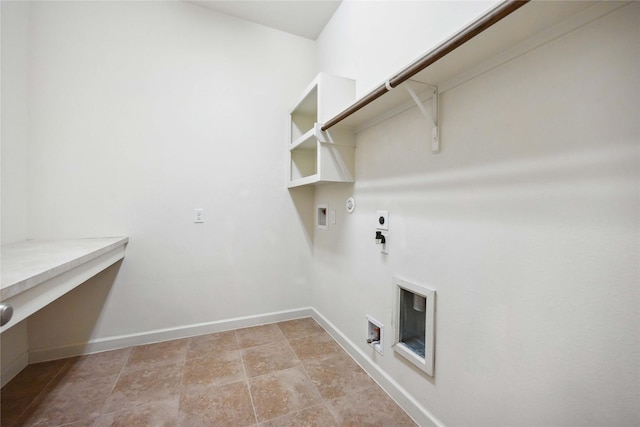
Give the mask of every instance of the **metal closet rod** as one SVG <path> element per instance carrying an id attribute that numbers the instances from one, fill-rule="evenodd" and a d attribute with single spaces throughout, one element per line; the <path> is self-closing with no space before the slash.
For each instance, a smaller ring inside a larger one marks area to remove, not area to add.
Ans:
<path id="1" fill-rule="evenodd" d="M 421 58 L 359 100 L 348 108 L 321 126 L 321 131 L 326 131 L 348 117 L 364 107 L 389 91 L 387 84 L 393 89 L 448 54 L 529 2 L 531 0 L 507 0 L 496 7 L 426 54 Z"/>

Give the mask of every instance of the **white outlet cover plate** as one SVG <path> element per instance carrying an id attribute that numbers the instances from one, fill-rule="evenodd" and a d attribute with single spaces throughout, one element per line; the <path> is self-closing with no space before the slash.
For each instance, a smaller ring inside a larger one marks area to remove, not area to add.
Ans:
<path id="1" fill-rule="evenodd" d="M 204 216 L 203 209 L 201 208 L 197 208 L 195 209 L 194 210 L 194 223 L 204 223 Z"/>

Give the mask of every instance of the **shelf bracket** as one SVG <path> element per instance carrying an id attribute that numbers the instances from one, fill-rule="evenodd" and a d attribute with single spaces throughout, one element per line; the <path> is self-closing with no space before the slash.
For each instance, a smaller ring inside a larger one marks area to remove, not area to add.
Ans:
<path id="1" fill-rule="evenodd" d="M 327 133 L 324 133 L 329 131 L 324 131 L 322 130 L 322 126 L 321 124 L 316 122 L 314 125 L 314 129 L 315 137 L 318 141 L 322 143 L 326 143 L 327 141 L 326 134 Z"/>
<path id="2" fill-rule="evenodd" d="M 353 146 L 353 144 L 343 144 L 335 140 L 331 134 L 329 129 L 322 131 L 322 124 L 318 123 L 314 123 L 314 132 L 316 140 L 321 144 L 336 146 Z"/>
<path id="3" fill-rule="evenodd" d="M 438 122 L 439 118 L 438 110 L 439 106 L 439 92 L 437 86 L 421 83 L 422 84 L 429 87 L 432 91 L 431 104 L 432 102 L 432 114 L 427 110 L 417 94 L 411 86 L 405 83 L 405 87 L 419 109 L 428 121 L 429 124 L 432 128 L 431 144 L 432 152 L 436 153 L 440 151 L 439 134 Z"/>

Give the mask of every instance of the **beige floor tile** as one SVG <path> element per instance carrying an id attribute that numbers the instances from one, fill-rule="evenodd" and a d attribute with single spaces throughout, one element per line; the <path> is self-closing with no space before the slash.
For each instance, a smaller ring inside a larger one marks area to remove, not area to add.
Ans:
<path id="1" fill-rule="evenodd" d="M 30 406 L 20 418 L 16 425 L 59 426 L 74 423 L 90 423 L 99 416 L 112 388 L 119 376 L 113 375 L 89 380 L 57 384 L 53 387 L 47 387 L 38 398 L 34 405 Z"/>
<path id="2" fill-rule="evenodd" d="M 162 427 L 177 426 L 180 396 L 175 396 L 170 399 L 164 401 L 154 402 L 150 404 L 138 406 L 129 410 L 103 415 L 96 420 L 94 427 L 140 427 L 153 426 Z"/>
<path id="3" fill-rule="evenodd" d="M 274 324 L 268 324 L 254 327 L 239 329 L 235 331 L 238 342 L 239 348 L 246 348 L 286 340 L 280 329 Z"/>
<path id="4" fill-rule="evenodd" d="M 3 427 L 40 425 L 74 427 L 115 425 L 189 426 L 255 426 L 258 421 L 264 426 L 394 426 L 415 425 L 409 417 L 381 390 L 322 328 L 310 318 L 225 332 L 38 364 L 30 365 L 0 392 Z"/>
<path id="5" fill-rule="evenodd" d="M 290 340 L 289 342 L 291 346 L 300 360 L 304 361 L 308 360 L 321 359 L 343 352 L 342 348 L 336 343 L 330 335 L 325 332 L 319 334 L 300 339 Z"/>
<path id="6" fill-rule="evenodd" d="M 187 343 L 187 339 L 182 339 L 132 347 L 133 348 L 123 371 L 131 371 L 141 369 L 155 368 L 162 365 L 167 365 L 184 364 L 186 356 Z"/>
<path id="7" fill-rule="evenodd" d="M 54 361 L 38 363 L 29 365 L 23 370 L 4 387 L 2 389 L 2 396 L 30 396 L 37 395 L 48 383 L 54 379 L 69 361 L 69 359 L 62 359 Z"/>
<path id="8" fill-rule="evenodd" d="M 363 391 L 347 395 L 337 399 L 327 402 L 327 406 L 334 417 L 340 426 L 360 427 L 365 426 L 393 427 L 416 426 L 412 419 L 380 388 L 376 386 Z"/>
<path id="9" fill-rule="evenodd" d="M 122 373 L 106 403 L 103 412 L 104 414 L 126 410 L 141 405 L 169 399 L 180 393 L 183 373 L 183 365 L 175 364 L 177 365 L 161 365 L 151 369 L 145 369 Z"/>
<path id="10" fill-rule="evenodd" d="M 333 427 L 339 427 L 329 410 L 322 403 L 322 405 L 311 407 L 298 412 L 293 413 L 259 424 L 259 427 Z"/>
<path id="11" fill-rule="evenodd" d="M 243 381 L 218 387 L 212 387 L 194 390 L 187 390 L 180 399 L 180 425 L 186 427 L 209 426 L 245 426 L 254 425 L 256 421 L 247 385 Z"/>
<path id="12" fill-rule="evenodd" d="M 301 367 L 293 368 L 249 379 L 250 390 L 258 421 L 262 422 L 310 407 L 319 404 L 322 400 L 320 395 Z"/>
<path id="13" fill-rule="evenodd" d="M 125 349 L 110 351 L 89 355 L 68 359 L 69 362 L 62 371 L 60 375 L 63 382 L 73 382 L 92 379 L 104 376 L 110 376 L 121 372 L 131 353 L 132 348 L 125 348 Z"/>
<path id="14" fill-rule="evenodd" d="M 298 319 L 276 323 L 277 325 L 287 339 L 299 339 L 325 332 L 323 328 L 312 318 L 308 317 L 309 318 Z"/>
<path id="15" fill-rule="evenodd" d="M 184 371 L 183 382 L 184 388 L 193 387 L 204 387 L 219 386 L 233 383 L 241 381 L 245 381 L 245 376 L 240 351 L 232 351 L 218 354 L 203 358 L 190 359 L 186 361 Z"/>
<path id="16" fill-rule="evenodd" d="M 227 331 L 193 337 L 187 339 L 187 360 L 192 358 L 207 357 L 229 351 L 239 350 L 236 337 L 235 331 Z"/>
<path id="17" fill-rule="evenodd" d="M 0 426 L 11 426 L 16 422 L 18 418 L 27 408 L 33 402 L 37 395 L 35 396 L 5 396 L 3 393 L 0 405 L 1 411 Z"/>
<path id="18" fill-rule="evenodd" d="M 324 399 L 334 399 L 348 394 L 366 389 L 376 385 L 376 384 L 361 368 L 352 358 L 343 353 L 338 353 L 324 359 L 313 359 L 305 362 L 304 366 L 309 376 L 316 387 Z"/>
<path id="19" fill-rule="evenodd" d="M 287 341 L 281 341 L 275 343 L 249 348 L 242 351 L 242 357 L 246 371 L 248 377 L 254 377 L 277 371 L 291 368 L 300 365 L 300 362 L 292 350 Z"/>
<path id="20" fill-rule="evenodd" d="M 18 418 L 36 399 L 43 391 L 45 387 L 55 381 L 60 376 L 60 372 L 69 361 L 65 359 L 50 362 L 46 362 L 29 365 L 7 384 L 2 389 L 0 396 L 0 425 L 5 426 L 9 426 L 16 422 Z M 35 406 L 31 411 L 36 411 Z"/>
<path id="21" fill-rule="evenodd" d="M 94 420 L 90 420 L 88 421 L 83 421 L 75 423 L 66 424 L 62 427 L 93 427 L 95 423 L 95 421 Z"/>

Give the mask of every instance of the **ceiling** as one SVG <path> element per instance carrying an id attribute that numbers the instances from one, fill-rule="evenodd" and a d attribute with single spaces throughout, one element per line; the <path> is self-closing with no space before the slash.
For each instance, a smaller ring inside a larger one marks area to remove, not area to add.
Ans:
<path id="1" fill-rule="evenodd" d="M 340 4 L 342 0 L 185 0 L 191 3 L 195 4 L 229 15 L 269 27 L 314 40 L 318 37 Z"/>

